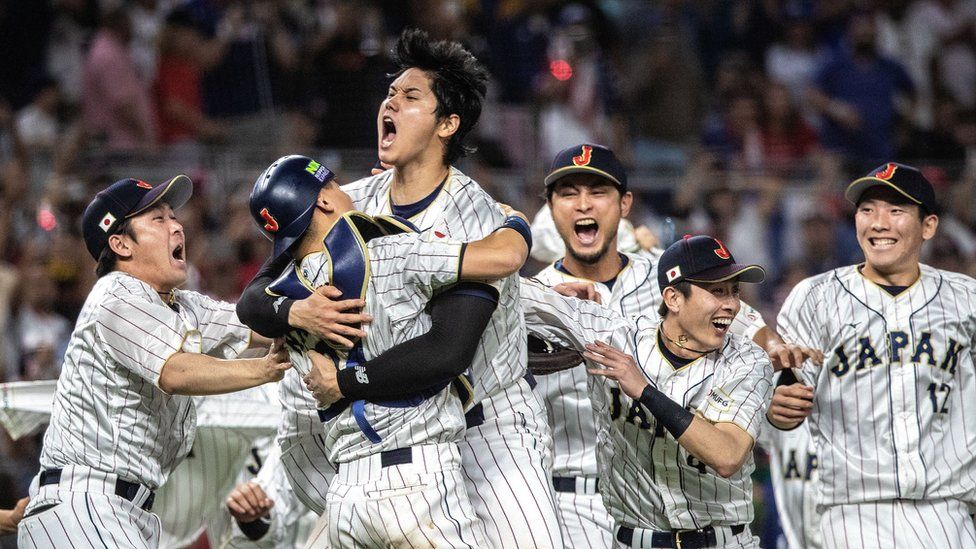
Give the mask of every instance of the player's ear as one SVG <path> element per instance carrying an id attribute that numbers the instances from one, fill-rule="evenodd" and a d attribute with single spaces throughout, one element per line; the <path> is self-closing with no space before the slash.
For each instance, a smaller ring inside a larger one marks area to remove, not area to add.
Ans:
<path id="1" fill-rule="evenodd" d="M 442 118 L 438 124 L 437 135 L 441 138 L 446 139 L 451 137 L 459 129 L 460 123 L 460 117 L 456 114 L 452 114 Z"/>
<path id="2" fill-rule="evenodd" d="M 121 234 L 114 234 L 109 236 L 108 242 L 108 246 L 117 256 L 125 258 L 131 257 L 132 255 L 131 239 L 127 235 Z"/>
<path id="3" fill-rule="evenodd" d="M 633 196 L 632 192 L 628 191 L 622 194 L 620 202 L 621 206 L 621 216 L 626 218 L 629 214 L 633 203 Z"/>
<path id="4" fill-rule="evenodd" d="M 927 215 L 922 221 L 922 236 L 923 240 L 929 240 L 935 236 L 939 221 L 938 215 Z"/>
<path id="5" fill-rule="evenodd" d="M 320 210 L 324 213 L 329 214 L 336 212 L 336 206 L 330 199 L 327 192 L 325 187 L 323 187 L 318 196 L 316 202 L 316 208 Z"/>
<path id="6" fill-rule="evenodd" d="M 683 299 L 682 293 L 672 286 L 667 286 L 662 293 L 662 301 L 671 313 L 676 313 L 680 310 L 680 306 Z"/>

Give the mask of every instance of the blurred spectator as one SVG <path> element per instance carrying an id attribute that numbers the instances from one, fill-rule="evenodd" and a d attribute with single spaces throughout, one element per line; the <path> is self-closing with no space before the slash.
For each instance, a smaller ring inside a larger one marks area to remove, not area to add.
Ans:
<path id="1" fill-rule="evenodd" d="M 84 92 L 83 87 L 83 72 L 86 55 L 99 25 L 99 4 L 97 0 L 58 0 L 51 2 L 57 8 L 53 18 L 44 69 L 55 79 L 66 103 L 74 108 L 81 105 Z M 48 2 L 25 2 L 31 4 L 44 4 Z M 142 81 L 148 81 L 147 75 L 142 75 Z"/>
<path id="2" fill-rule="evenodd" d="M 49 78 L 44 78 L 40 83 L 36 94 L 30 103 L 18 112 L 16 116 L 16 126 L 17 132 L 24 146 L 33 150 L 49 151 L 54 148 L 61 134 L 61 130 L 58 118 L 61 99 L 59 90 L 55 81 Z"/>
<path id="3" fill-rule="evenodd" d="M 907 25 L 914 43 L 918 69 L 914 74 L 933 94 L 945 89 L 963 108 L 970 109 L 976 107 L 976 52 L 973 47 L 976 36 L 976 4 L 970 0 L 918 0 L 911 8 L 907 17 Z M 927 73 L 934 69 L 933 75 Z"/>
<path id="4" fill-rule="evenodd" d="M 895 126 L 898 116 L 895 103 L 896 98 L 913 95 L 914 87 L 903 66 L 896 61 L 879 56 L 875 42 L 876 34 L 874 19 L 870 13 L 860 12 L 851 17 L 848 27 L 848 47 L 843 50 L 818 73 L 814 87 L 810 93 L 810 101 L 824 115 L 823 142 L 826 148 L 838 151 L 864 165 L 875 165 L 891 158 L 895 151 Z"/>
<path id="5" fill-rule="evenodd" d="M 132 56 L 141 77 L 146 81 L 150 81 L 156 76 L 159 51 L 159 39 L 166 15 L 165 5 L 170 3 L 156 0 L 132 0 L 128 3 L 133 32 L 133 36 L 130 46 Z"/>
<path id="6" fill-rule="evenodd" d="M 52 38 L 52 23 L 56 13 L 55 2 L 41 1 L 0 1 L 0 53 L 0 95 L 0 99 L 6 102 L 12 109 L 18 109 L 29 101 L 33 91 L 29 85 L 44 72 L 49 43 Z"/>
<path id="7" fill-rule="evenodd" d="M 542 158 L 551 158 L 560 150 L 581 142 L 603 143 L 613 148 L 624 141 L 624 126 L 619 117 L 619 98 L 616 79 L 602 49 L 596 40 L 590 8 L 573 2 L 562 9 L 558 17 L 559 22 L 549 46 L 547 68 L 540 76 L 539 98 L 542 104 L 539 116 L 539 127 Z"/>
<path id="8" fill-rule="evenodd" d="M 757 97 L 746 91 L 742 91 L 729 98 L 723 116 L 707 125 L 702 138 L 702 146 L 719 160 L 726 170 L 746 170 L 757 172 L 763 168 L 764 163 L 763 136 L 760 124 L 760 105 Z"/>
<path id="9" fill-rule="evenodd" d="M 545 65 L 550 24 L 543 11 L 541 3 L 524 1 L 509 1 L 505 2 L 485 3 L 484 9 L 492 8 L 490 12 L 484 14 L 487 24 L 487 42 L 491 56 L 484 60 L 490 69 L 499 91 L 499 100 L 504 104 L 525 103 L 532 99 L 534 91 L 534 81 L 540 68 Z"/>
<path id="10" fill-rule="evenodd" d="M 766 87 L 763 97 L 761 127 L 763 158 L 763 166 L 766 170 L 786 177 L 812 167 L 819 150 L 819 140 L 813 129 L 800 114 L 787 87 L 782 84 L 771 83 Z"/>
<path id="11" fill-rule="evenodd" d="M 89 135 L 103 140 L 110 152 L 132 152 L 150 148 L 156 143 L 151 99 L 147 84 L 140 76 L 127 47 L 131 38 L 131 25 L 127 11 L 123 8 L 117 8 L 105 14 L 102 24 L 89 51 L 83 67 L 83 111 L 85 127 Z"/>
<path id="12" fill-rule="evenodd" d="M 792 1 L 786 3 L 784 18 L 784 28 L 782 38 L 770 46 L 766 52 L 765 63 L 766 72 L 771 81 L 785 85 L 789 90 L 795 103 L 802 106 L 804 116 L 810 121 L 814 120 L 814 112 L 808 103 L 806 95 L 815 78 L 816 73 L 827 58 L 827 54 L 816 41 L 813 16 L 814 7 L 812 2 Z"/>
<path id="13" fill-rule="evenodd" d="M 203 72 L 218 63 L 226 49 L 226 39 L 207 40 L 199 29 L 187 10 L 179 8 L 168 14 L 160 37 L 158 66 L 153 88 L 156 104 L 160 144 L 166 146 L 169 154 L 183 162 L 199 162 L 201 153 L 201 142 L 219 141 L 227 135 L 224 126 L 204 113 L 201 81 Z"/>
<path id="14" fill-rule="evenodd" d="M 15 319 L 15 330 L 19 353 L 19 378 L 24 380 L 58 379 L 64 352 L 72 327 L 68 320 L 54 312 L 52 308 L 57 295 L 55 285 L 43 265 L 36 264 L 26 267 L 23 271 L 20 293 L 23 301 Z"/>

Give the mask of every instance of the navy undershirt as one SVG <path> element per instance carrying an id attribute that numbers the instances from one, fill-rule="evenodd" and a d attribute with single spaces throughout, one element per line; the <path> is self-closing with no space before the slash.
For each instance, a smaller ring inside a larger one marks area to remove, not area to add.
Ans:
<path id="1" fill-rule="evenodd" d="M 555 262 L 554 267 L 556 270 L 573 277 L 581 278 L 570 272 L 563 264 L 563 259 L 560 259 Z M 605 285 L 612 291 L 614 283 L 619 275 L 618 271 L 618 275 L 606 281 L 600 282 Z M 629 258 L 625 255 L 618 252 L 620 258 L 622 263 L 621 270 L 629 264 Z"/>
<path id="2" fill-rule="evenodd" d="M 674 369 L 679 369 L 689 364 L 695 360 L 695 358 L 684 358 L 677 355 L 670 351 L 665 344 L 661 330 L 659 326 L 658 333 L 658 345 L 663 355 L 671 364 Z"/>
<path id="3" fill-rule="evenodd" d="M 889 285 L 877 284 L 879 286 L 892 296 L 896 296 L 906 290 L 910 286 L 901 286 Z M 863 265 L 858 267 L 858 272 L 863 274 Z"/>
<path id="4" fill-rule="evenodd" d="M 405 205 L 401 205 L 391 204 L 391 209 L 393 214 L 408 220 L 425 209 L 434 201 L 446 182 L 446 177 L 429 195 L 419 201 Z"/>

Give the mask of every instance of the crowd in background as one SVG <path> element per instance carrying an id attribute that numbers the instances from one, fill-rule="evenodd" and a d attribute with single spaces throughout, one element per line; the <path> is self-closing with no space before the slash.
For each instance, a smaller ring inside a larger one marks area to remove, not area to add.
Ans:
<path id="1" fill-rule="evenodd" d="M 388 48 L 403 27 L 419 26 L 436 37 L 461 41 L 490 68 L 492 79 L 484 112 L 472 136 L 479 151 L 459 165 L 498 198 L 532 215 L 541 204 L 542 177 L 556 150 L 586 141 L 608 144 L 626 162 L 637 199 L 632 221 L 648 226 L 663 244 L 685 233 L 708 233 L 725 240 L 740 260 L 765 264 L 772 277 L 748 297 L 771 321 L 792 285 L 807 276 L 860 260 L 849 207 L 841 197 L 846 182 L 889 160 L 918 165 L 936 187 L 943 208 L 938 236 L 926 246 L 924 263 L 976 275 L 976 0 L 595 0 L 571 3 L 551 0 L 37 0 L 0 3 L 0 381 L 55 379 L 71 327 L 95 276 L 79 234 L 78 218 L 95 191 L 124 176 L 160 181 L 182 171 L 196 181 L 196 196 L 181 212 L 194 274 L 191 286 L 233 302 L 270 250 L 247 215 L 246 196 L 260 168 L 284 152 L 318 157 L 348 182 L 368 174 L 375 160 L 377 109 L 389 82 Z M 37 441 L 12 442 L 0 434 L 0 506 L 10 506 L 36 471 Z"/>

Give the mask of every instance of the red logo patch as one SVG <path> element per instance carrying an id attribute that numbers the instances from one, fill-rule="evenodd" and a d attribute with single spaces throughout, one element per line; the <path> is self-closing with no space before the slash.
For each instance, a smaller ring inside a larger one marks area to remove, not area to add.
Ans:
<path id="1" fill-rule="evenodd" d="M 581 154 L 572 158 L 574 165 L 579 166 L 586 166 L 590 164 L 592 153 L 592 147 L 585 145 L 581 146 Z"/>
<path id="2" fill-rule="evenodd" d="M 728 260 L 730 258 L 730 254 L 721 241 L 717 239 L 714 239 L 719 246 L 720 247 L 712 251 L 720 258 L 724 260 Z"/>
<path id="3" fill-rule="evenodd" d="M 435 230 L 434 233 L 438 238 L 445 238 L 446 236 L 445 234 Z"/>
<path id="4" fill-rule="evenodd" d="M 136 186 L 142 188 L 151 190 L 153 188 L 152 185 L 140 180 L 136 180 Z"/>
<path id="5" fill-rule="evenodd" d="M 897 165 L 893 163 L 888 163 L 884 168 L 873 175 L 875 178 L 887 181 L 893 176 L 897 168 Z"/>
<path id="6" fill-rule="evenodd" d="M 276 233 L 279 229 L 279 225 L 275 218 L 271 215 L 267 208 L 263 208 L 260 212 L 261 217 L 266 221 L 266 223 L 263 228 L 269 232 Z"/>

